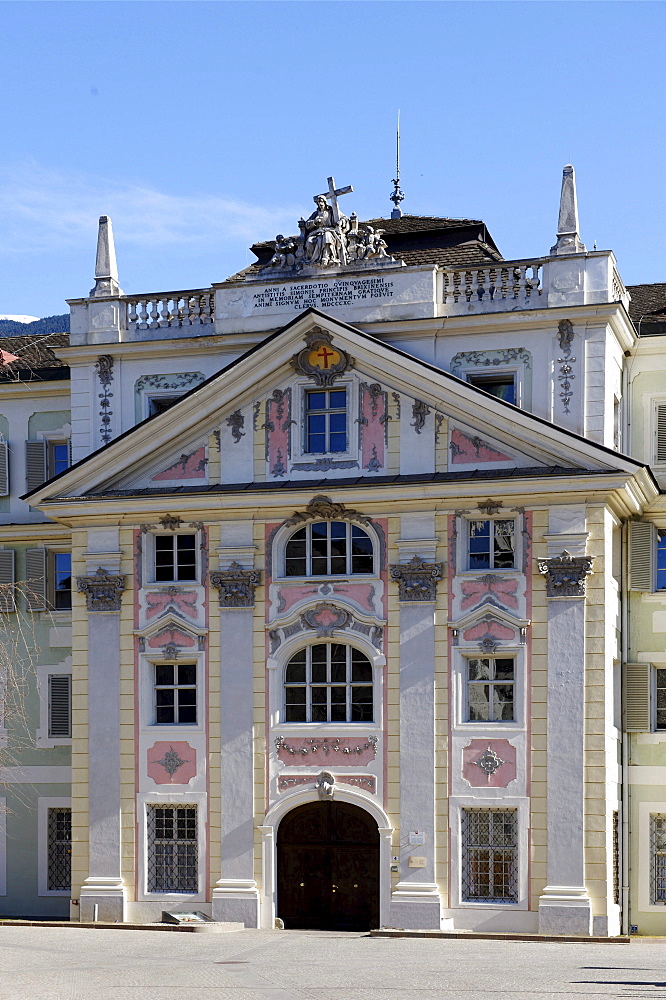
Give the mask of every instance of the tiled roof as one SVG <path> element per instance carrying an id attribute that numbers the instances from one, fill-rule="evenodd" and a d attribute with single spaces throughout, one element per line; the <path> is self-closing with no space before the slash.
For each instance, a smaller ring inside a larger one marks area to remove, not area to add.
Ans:
<path id="1" fill-rule="evenodd" d="M 66 377 L 68 371 L 67 364 L 58 355 L 58 349 L 69 347 L 69 333 L 55 333 L 44 335 L 22 335 L 3 337 L 0 341 L 0 347 L 9 353 L 17 356 L 18 360 L 0 369 L 0 381 L 34 380 Z M 56 376 L 55 369 L 62 373 Z M 48 368 L 54 372 L 45 372 Z"/>
<path id="2" fill-rule="evenodd" d="M 426 264 L 455 267 L 467 265 L 482 265 L 503 259 L 482 220 L 454 219 L 424 216 L 405 215 L 399 219 L 373 219 L 358 223 L 360 228 L 369 225 L 383 230 L 389 254 L 408 265 Z M 265 241 L 254 245 L 251 249 L 258 259 L 255 263 L 230 277 L 227 281 L 239 281 L 250 275 L 255 275 L 267 265 L 274 251 L 274 241 Z"/>
<path id="3" fill-rule="evenodd" d="M 631 299 L 629 310 L 630 315 L 640 335 L 666 334 L 666 283 L 656 283 L 643 285 L 627 286 Z"/>

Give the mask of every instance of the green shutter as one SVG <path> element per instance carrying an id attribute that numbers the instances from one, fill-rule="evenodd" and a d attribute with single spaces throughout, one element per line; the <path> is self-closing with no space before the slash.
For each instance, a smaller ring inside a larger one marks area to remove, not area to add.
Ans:
<path id="1" fill-rule="evenodd" d="M 630 531 L 630 589 L 636 591 L 652 591 L 654 586 L 654 564 L 655 528 L 651 523 L 643 521 L 631 521 L 629 525 Z"/>
<path id="2" fill-rule="evenodd" d="M 46 442 L 42 440 L 26 442 L 26 490 L 30 491 L 39 487 L 47 480 L 47 449 Z"/>
<path id="3" fill-rule="evenodd" d="M 651 713 L 650 709 L 652 665 L 647 663 L 626 663 L 623 670 L 624 729 L 628 732 L 651 732 Z"/>
<path id="4" fill-rule="evenodd" d="M 0 613 L 10 612 L 15 610 L 14 566 L 14 550 L 0 550 Z"/>
<path id="5" fill-rule="evenodd" d="M 71 674 L 50 674 L 49 679 L 48 702 L 48 733 L 50 738 L 71 738 Z"/>
<path id="6" fill-rule="evenodd" d="M 33 611 L 45 610 L 46 606 L 46 552 L 44 548 L 35 548 L 26 550 L 26 601 L 28 610 Z"/>

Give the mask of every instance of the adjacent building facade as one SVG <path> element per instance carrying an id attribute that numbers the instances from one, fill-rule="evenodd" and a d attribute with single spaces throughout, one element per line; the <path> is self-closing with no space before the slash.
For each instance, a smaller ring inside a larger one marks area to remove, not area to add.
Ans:
<path id="1" fill-rule="evenodd" d="M 257 263 L 211 288 L 128 296 L 119 288 L 109 219 L 101 219 L 95 285 L 88 298 L 72 300 L 69 343 L 42 341 L 28 381 L 18 360 L 6 366 L 2 411 L 6 492 L 0 570 L 16 601 L 2 612 L 9 635 L 21 624 L 37 631 L 25 732 L 35 738 L 7 769 L 6 912 L 90 920 L 159 921 L 163 909 L 195 909 L 252 926 L 452 928 L 614 936 L 634 923 L 640 932 L 663 933 L 666 898 L 666 759 L 660 757 L 666 718 L 666 517 L 659 482 L 666 469 L 666 367 L 660 362 L 666 287 L 624 288 L 612 252 L 587 250 L 579 239 L 573 168 L 564 170 L 557 241 L 544 258 L 505 262 L 482 222 L 401 215 L 365 223 L 343 213 L 334 179 L 296 236 L 254 246 Z"/>

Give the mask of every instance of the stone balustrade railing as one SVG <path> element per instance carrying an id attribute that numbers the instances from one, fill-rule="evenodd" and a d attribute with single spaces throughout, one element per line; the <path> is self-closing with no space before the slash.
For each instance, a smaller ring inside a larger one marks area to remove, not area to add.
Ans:
<path id="1" fill-rule="evenodd" d="M 140 330 L 195 326 L 212 323 L 214 319 L 214 290 L 210 288 L 159 293 L 150 295 L 125 296 L 124 300 L 127 304 L 127 317 L 129 330 Z"/>
<path id="2" fill-rule="evenodd" d="M 447 312 L 455 313 L 472 311 L 491 312 L 507 310 L 537 308 L 541 304 L 539 300 L 542 293 L 540 281 L 544 259 L 534 259 L 527 261 L 510 261 L 482 267 L 474 266 L 442 270 L 442 285 L 443 301 Z"/>

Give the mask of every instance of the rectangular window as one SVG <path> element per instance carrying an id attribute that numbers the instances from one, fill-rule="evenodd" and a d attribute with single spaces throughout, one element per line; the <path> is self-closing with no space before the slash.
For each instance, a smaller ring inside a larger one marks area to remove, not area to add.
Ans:
<path id="1" fill-rule="evenodd" d="M 48 441 L 47 458 L 48 478 L 53 477 L 64 471 L 70 467 L 70 445 L 69 441 Z"/>
<path id="2" fill-rule="evenodd" d="M 71 808 L 49 808 L 48 813 L 47 890 L 52 891 L 69 890 L 71 886 Z"/>
<path id="3" fill-rule="evenodd" d="M 515 903 L 517 899 L 518 869 L 517 820 L 516 810 L 506 810 L 464 809 L 462 815 L 462 900 L 469 901 L 504 903 Z"/>
<path id="4" fill-rule="evenodd" d="M 657 730 L 666 730 L 666 668 L 655 668 L 655 725 Z"/>
<path id="5" fill-rule="evenodd" d="M 48 679 L 48 738 L 71 738 L 71 674 L 49 674 Z"/>
<path id="6" fill-rule="evenodd" d="M 483 657 L 467 659 L 468 681 L 468 722 L 506 722 L 515 720 L 514 703 L 515 662 L 513 658 Z"/>
<path id="7" fill-rule="evenodd" d="M 651 881 L 650 892 L 650 900 L 652 904 L 666 904 L 666 814 L 652 814 L 650 818 Z"/>
<path id="8" fill-rule="evenodd" d="M 515 568 L 514 539 L 515 524 L 513 519 L 469 520 L 469 569 L 496 569 Z"/>
<path id="9" fill-rule="evenodd" d="M 49 582 L 50 594 L 50 602 L 53 609 L 57 611 L 62 610 L 71 610 L 72 606 L 71 585 L 71 552 L 50 552 L 50 578 Z"/>
<path id="10" fill-rule="evenodd" d="M 312 391 L 306 393 L 306 435 L 305 450 L 309 453 L 338 453 L 347 451 L 347 389 L 336 389 Z"/>
<path id="11" fill-rule="evenodd" d="M 516 405 L 516 382 L 514 374 L 507 374 L 501 375 L 467 375 L 467 381 L 471 384 L 482 389 L 495 397 Z"/>
<path id="12" fill-rule="evenodd" d="M 656 559 L 656 590 L 666 590 L 666 529 L 657 529 Z"/>
<path id="13" fill-rule="evenodd" d="M 196 663 L 161 663 L 154 665 L 155 675 L 155 725 L 188 724 L 197 724 L 197 710 Z"/>
<path id="14" fill-rule="evenodd" d="M 195 581 L 197 577 L 196 548 L 196 534 L 155 535 L 155 582 L 174 581 Z"/>
<path id="15" fill-rule="evenodd" d="M 148 849 L 147 892 L 198 893 L 197 807 L 192 805 L 176 806 L 164 806 L 148 805 L 147 810 L 147 845 Z"/>

